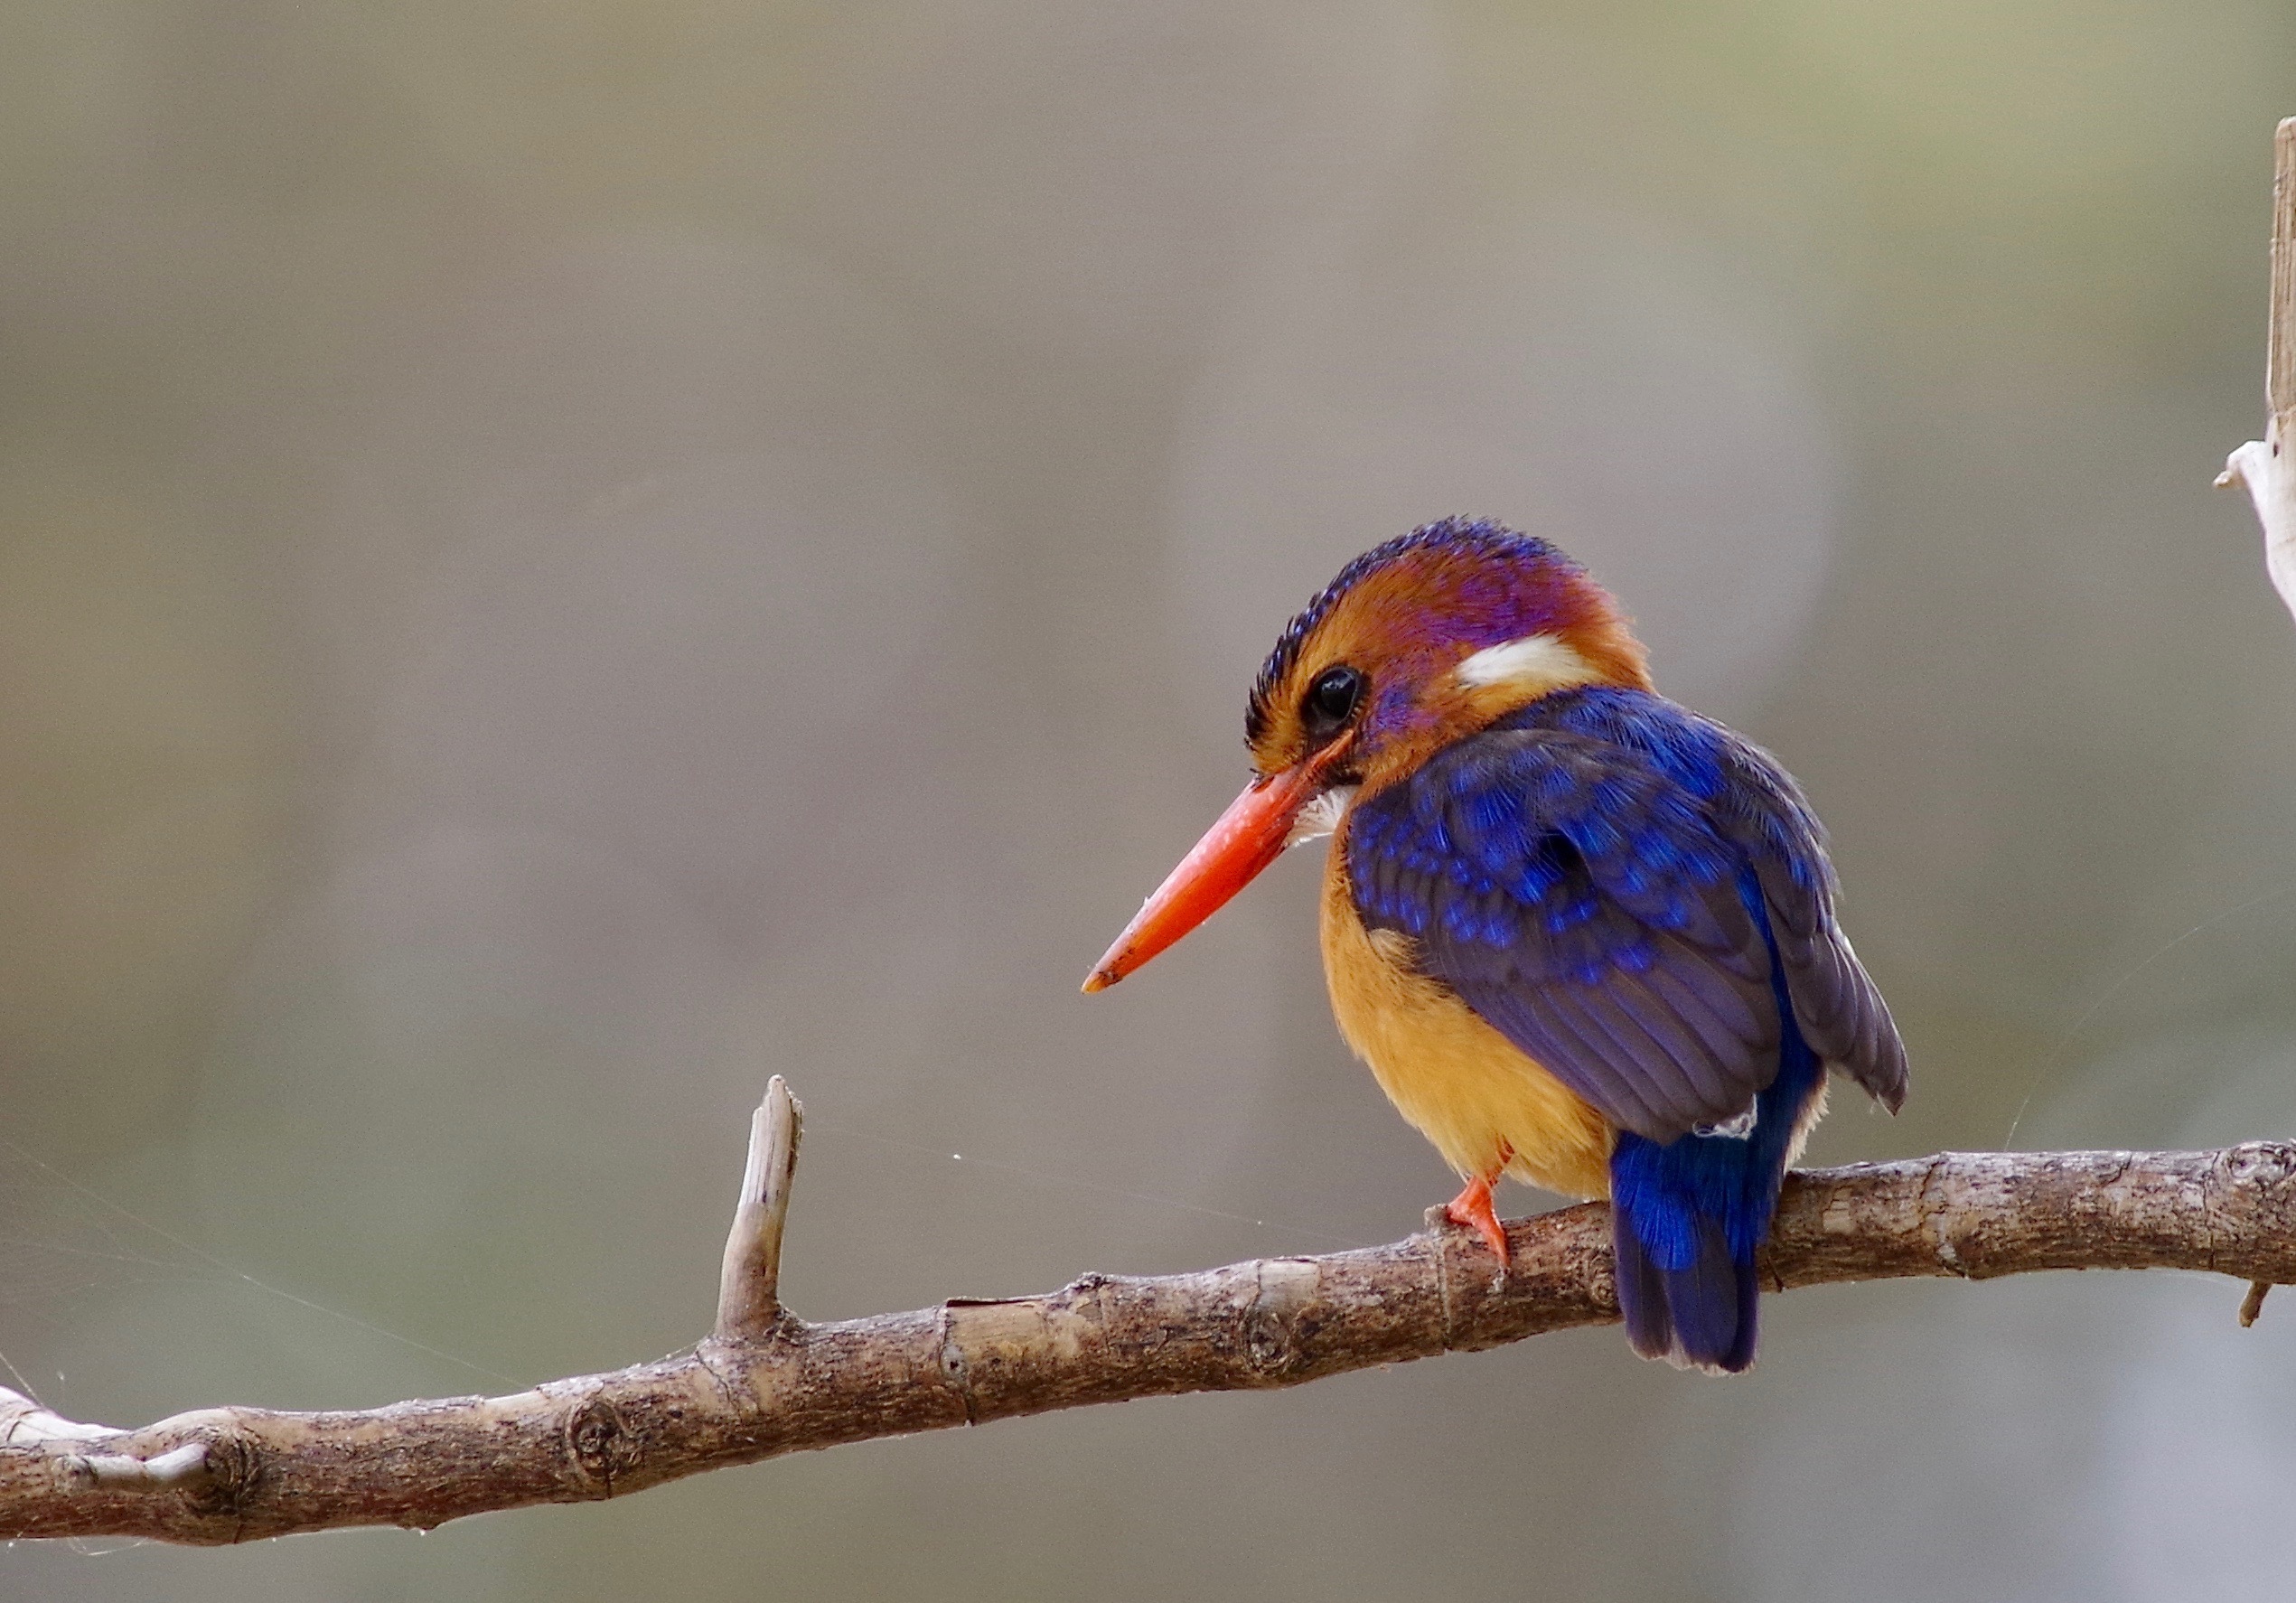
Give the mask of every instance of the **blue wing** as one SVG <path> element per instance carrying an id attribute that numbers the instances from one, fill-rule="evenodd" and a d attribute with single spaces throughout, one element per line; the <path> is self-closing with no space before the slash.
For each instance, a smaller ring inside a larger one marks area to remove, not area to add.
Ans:
<path id="1" fill-rule="evenodd" d="M 1905 1092 L 1904 1054 L 1887 1008 L 1833 919 L 1833 882 L 1817 824 L 1790 778 L 1765 754 L 1713 723 L 1645 691 L 1588 688 L 1551 696 L 1440 753 L 1408 780 L 1361 799 L 1350 811 L 1345 848 L 1356 908 L 1367 924 L 1411 936 L 1420 967 L 1617 1124 L 1660 1143 L 1742 1113 L 1779 1072 L 1781 990 L 1810 1049 L 1895 1109 Z"/>

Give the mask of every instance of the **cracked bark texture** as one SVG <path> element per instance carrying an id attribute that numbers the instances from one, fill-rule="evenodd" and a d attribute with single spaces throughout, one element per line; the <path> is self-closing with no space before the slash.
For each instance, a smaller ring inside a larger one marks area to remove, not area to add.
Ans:
<path id="1" fill-rule="evenodd" d="M 549 1383 L 513 1395 L 409 1401 L 371 1411 L 291 1413 L 248 1408 L 202 1409 L 132 1432 L 65 1420 L 13 1392 L 0 1392 L 0 1532 L 13 1537 L 127 1536 L 215 1544 L 357 1524 L 429 1527 L 478 1512 L 620 1495 L 713 1468 L 865 1439 L 1148 1396 L 1299 1384 L 1330 1374 L 1617 1320 L 1606 1207 L 1597 1203 L 1510 1223 L 1516 1266 L 1507 1274 L 1471 1235 L 1439 1229 L 1384 1246 L 1153 1278 L 1089 1275 L 1045 1297 L 972 1300 L 844 1322 L 810 1325 L 783 1312 L 662 1361 Z M 2296 1281 L 2296 1144 L 2262 1141 L 2211 1152 L 1959 1154 L 1790 1176 L 1764 1264 L 1776 1288 L 1919 1276 L 1978 1279 L 2056 1269 L 2183 1269 L 2274 1284 Z"/>

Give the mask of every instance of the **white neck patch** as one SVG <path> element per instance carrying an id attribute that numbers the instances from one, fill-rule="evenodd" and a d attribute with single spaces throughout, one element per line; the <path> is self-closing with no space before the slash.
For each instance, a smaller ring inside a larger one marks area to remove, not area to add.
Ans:
<path id="1" fill-rule="evenodd" d="M 1559 636 L 1542 632 L 1479 650 L 1463 660 L 1454 671 L 1459 682 L 1471 689 L 1503 685 L 1545 690 L 1593 681 L 1599 677 L 1591 663 Z"/>
<path id="2" fill-rule="evenodd" d="M 1301 810 L 1295 820 L 1284 843 L 1289 848 L 1326 838 L 1335 833 L 1357 792 L 1357 785 L 1335 786 L 1320 792 Z"/>

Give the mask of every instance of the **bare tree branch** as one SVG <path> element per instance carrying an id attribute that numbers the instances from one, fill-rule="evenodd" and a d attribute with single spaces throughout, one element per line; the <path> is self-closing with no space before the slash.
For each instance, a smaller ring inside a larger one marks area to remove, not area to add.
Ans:
<path id="1" fill-rule="evenodd" d="M 479 1512 L 622 1495 L 713 1468 L 869 1439 L 1160 1394 L 1289 1386 L 1362 1367 L 1494 1345 L 1617 1318 L 1606 1206 L 1588 1204 L 1508 1225 L 1515 1267 L 1506 1272 L 1473 1234 L 1438 1227 L 1386 1246 L 1145 1279 L 1088 1275 L 1045 1297 L 970 1300 L 842 1323 L 808 1324 L 782 1309 L 775 1278 L 799 1130 L 799 1108 L 777 1077 L 752 1123 L 750 1156 L 726 1258 L 716 1333 L 686 1354 L 619 1371 L 556 1381 L 512 1395 L 411 1401 L 361 1411 L 295 1413 L 249 1408 L 203 1409 L 132 1431 L 73 1422 L 0 1388 L 0 1536 L 104 1535 L 217 1544 L 337 1527 L 384 1523 L 425 1528 Z M 2169 1268 L 2211 1271 L 2261 1284 L 2296 1282 L 2296 1142 L 2186 1153 L 1958 1154 L 1790 1176 L 1763 1264 L 1776 1288 L 1915 1276 L 1982 1278 L 2046 1270 Z"/>

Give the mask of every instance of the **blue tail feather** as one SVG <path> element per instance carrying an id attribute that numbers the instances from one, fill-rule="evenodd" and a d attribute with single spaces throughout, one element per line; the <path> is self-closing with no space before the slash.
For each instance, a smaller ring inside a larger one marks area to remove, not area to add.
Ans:
<path id="1" fill-rule="evenodd" d="M 1774 982 L 1782 1026 L 1780 1072 L 1755 1102 L 1748 1130 L 1703 1130 L 1663 1144 L 1621 1130 L 1610 1161 L 1617 1292 L 1630 1342 L 1636 1353 L 1710 1371 L 1737 1373 L 1750 1366 L 1756 1349 L 1759 1286 L 1755 1257 L 1767 1234 L 1796 1129 L 1822 1086 L 1824 1071 L 1795 1021 L 1772 948 Z M 1748 898 L 1767 940 L 1767 922 L 1757 896 Z"/>
<path id="2" fill-rule="evenodd" d="M 1759 1285 L 1755 1256 L 1767 1235 L 1794 1130 L 1819 1083 L 1821 1067 L 1796 1037 L 1777 1081 L 1757 1101 L 1754 1129 L 1746 1134 L 1694 1133 L 1663 1145 L 1622 1131 L 1611 1158 L 1617 1291 L 1630 1341 L 1638 1354 L 1735 1373 L 1749 1366 L 1755 1352 Z"/>

